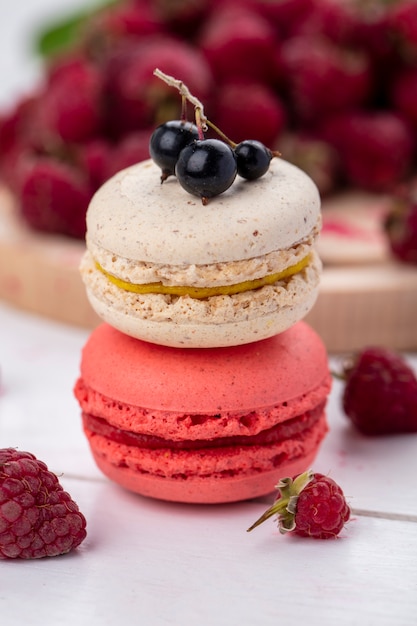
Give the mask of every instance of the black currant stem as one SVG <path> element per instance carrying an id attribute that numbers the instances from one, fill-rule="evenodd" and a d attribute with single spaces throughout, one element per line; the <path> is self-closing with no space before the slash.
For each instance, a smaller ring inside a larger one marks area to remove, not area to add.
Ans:
<path id="1" fill-rule="evenodd" d="M 206 128 L 206 117 L 204 111 L 204 107 L 200 100 L 191 94 L 188 88 L 182 81 L 175 78 L 167 74 L 156 68 L 153 73 L 156 76 L 162 80 L 170 86 L 174 87 L 178 90 L 181 95 L 183 99 L 183 107 L 184 105 L 184 99 L 189 101 L 199 112 L 202 128 L 204 131 Z"/>
<path id="2" fill-rule="evenodd" d="M 200 140 L 204 140 L 204 133 L 207 129 L 209 127 L 217 133 L 232 149 L 236 148 L 238 144 L 229 138 L 214 124 L 208 120 L 204 112 L 204 107 L 200 100 L 193 95 L 182 81 L 162 72 L 159 68 L 155 68 L 153 74 L 162 80 L 168 85 L 177 89 L 181 95 L 182 99 L 182 105 L 181 120 L 187 120 L 186 109 L 187 101 L 194 105 L 195 111 L 196 127 L 197 125 Z M 282 156 L 280 152 L 268 149 L 272 157 L 280 157 Z"/>
<path id="3" fill-rule="evenodd" d="M 195 119 L 199 137 L 199 140 L 204 140 L 204 130 L 205 126 L 203 126 L 203 123 L 201 117 L 201 111 L 199 107 L 195 107 Z"/>
<path id="4" fill-rule="evenodd" d="M 209 127 L 213 130 L 233 149 L 238 145 L 237 143 L 233 141 L 229 138 L 213 123 L 207 119 L 206 118 L 206 123 L 208 127 Z"/>
<path id="5" fill-rule="evenodd" d="M 206 118 L 206 125 L 216 132 L 232 149 L 236 148 L 238 144 L 225 135 L 225 133 L 219 129 L 216 125 Z M 278 151 L 273 151 L 268 149 L 269 151 L 273 157 L 280 157 L 281 153 Z"/>
<path id="6" fill-rule="evenodd" d="M 182 122 L 186 122 L 187 120 L 187 100 L 185 96 L 182 96 L 182 101 L 181 116 L 181 120 Z"/>

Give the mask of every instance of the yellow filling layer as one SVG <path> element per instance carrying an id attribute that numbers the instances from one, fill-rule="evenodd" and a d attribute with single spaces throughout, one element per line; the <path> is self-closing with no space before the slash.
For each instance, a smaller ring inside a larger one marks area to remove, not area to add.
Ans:
<path id="1" fill-rule="evenodd" d="M 108 272 L 97 262 L 95 262 L 97 269 L 103 273 L 107 279 L 121 289 L 139 294 L 144 294 L 153 293 L 183 296 L 187 295 L 193 298 L 202 299 L 219 295 L 231 295 L 273 284 L 278 281 L 284 279 L 300 272 L 307 266 L 310 260 L 309 254 L 297 263 L 279 272 L 271 274 L 258 279 L 249 280 L 230 285 L 207 287 L 202 287 L 165 285 L 161 282 L 157 282 L 142 284 L 136 284 L 117 278 Z"/>

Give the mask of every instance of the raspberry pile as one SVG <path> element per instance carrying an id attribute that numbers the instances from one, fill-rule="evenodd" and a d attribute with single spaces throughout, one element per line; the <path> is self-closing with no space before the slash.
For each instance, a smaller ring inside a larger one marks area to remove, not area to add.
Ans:
<path id="1" fill-rule="evenodd" d="M 398 433 L 408 433 L 417 432 L 417 379 L 413 370 L 399 353 L 380 347 L 367 347 L 354 356 L 350 363 L 346 364 L 343 375 L 345 385 L 342 400 L 343 408 L 346 415 L 360 432 L 367 435 L 388 435 Z"/>
<path id="2" fill-rule="evenodd" d="M 11 448 L 0 449 L 0 559 L 31 559 L 64 554 L 79 546 L 86 536 L 86 521 L 76 504 L 62 487 L 56 475 L 49 471 L 46 465 L 32 454 Z"/>
<path id="3" fill-rule="evenodd" d="M 276 487 L 279 493 L 275 502 L 248 530 L 249 532 L 272 516 L 276 515 L 279 529 L 281 533 L 292 532 L 296 535 L 318 539 L 331 539 L 338 536 L 350 517 L 350 510 L 342 490 L 332 478 L 319 473 L 314 473 L 310 470 L 293 478 L 282 478 Z"/>
<path id="4" fill-rule="evenodd" d="M 117 170 L 149 157 L 149 139 L 156 126 L 176 118 L 172 93 L 153 76 L 155 66 L 171 75 L 180 76 L 205 104 L 210 116 L 228 136 L 239 142 L 250 136 L 273 149 L 279 148 L 286 159 L 299 165 L 316 181 L 323 196 L 346 186 L 357 186 L 373 191 L 391 192 L 399 182 L 408 179 L 416 165 L 417 83 L 417 3 L 411 0 L 360 2 L 356 0 L 287 0 L 278 3 L 265 0 L 203 0 L 174 3 L 144 0 L 122 0 L 90 14 L 76 32 L 72 44 L 46 59 L 43 82 L 8 111 L 0 112 L 0 176 L 13 189 L 24 217 L 33 228 L 85 238 L 85 211 L 93 192 Z"/>

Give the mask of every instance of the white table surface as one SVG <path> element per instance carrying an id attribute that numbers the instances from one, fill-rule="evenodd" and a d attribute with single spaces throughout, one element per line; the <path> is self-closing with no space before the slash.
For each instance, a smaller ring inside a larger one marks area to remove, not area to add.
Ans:
<path id="1" fill-rule="evenodd" d="M 79 548 L 69 555 L 32 561 L 0 561 L 0 618 L 2 626 L 52 626 L 163 625 L 186 626 L 266 626 L 281 623 L 342 626 L 407 626 L 417 623 L 417 490 L 414 476 L 417 469 L 417 434 L 369 440 L 354 432 L 340 410 L 341 383 L 335 381 L 328 407 L 330 430 L 312 469 L 329 474 L 341 484 L 355 513 L 339 540 L 317 541 L 280 536 L 272 520 L 248 534 L 245 529 L 262 513 L 272 498 L 229 505 L 179 505 L 151 500 L 127 492 L 109 482 L 95 467 L 81 428 L 79 409 L 71 391 L 78 373 L 80 351 L 88 335 L 86 331 L 62 325 L 12 309 L 0 302 L 0 447 L 14 446 L 34 453 L 61 477 L 61 482 L 77 502 L 87 519 L 88 537 Z M 86 5 L 85 0 L 26 0 L 20 3 L 0 0 L 0 109 L 11 104 L 15 97 L 29 89 L 42 73 L 39 62 L 32 57 L 28 37 L 47 17 Z M 417 355 L 409 357 L 417 370 Z"/>
<path id="2" fill-rule="evenodd" d="M 79 371 L 80 351 L 89 333 L 0 305 L 0 447 L 14 446 L 34 453 L 56 472 L 87 518 L 88 536 L 81 546 L 69 555 L 33 561 L 0 561 L 0 612 L 2 624 L 102 626 L 122 623 L 154 625 L 275 625 L 279 622 L 349 625 L 407 626 L 415 623 L 417 608 L 417 496 L 415 473 L 417 466 L 417 434 L 370 439 L 355 433 L 340 410 L 341 384 L 335 381 L 328 407 L 330 430 L 312 469 L 331 475 L 342 486 L 355 513 L 340 537 L 334 541 L 315 541 L 280 535 L 271 519 L 249 534 L 245 530 L 263 511 L 273 498 L 265 498 L 237 504 L 201 506 L 166 503 L 134 495 L 109 482 L 95 466 L 82 431 L 79 409 L 71 391 Z M 417 368 L 417 357 L 409 355 L 410 360 Z"/>

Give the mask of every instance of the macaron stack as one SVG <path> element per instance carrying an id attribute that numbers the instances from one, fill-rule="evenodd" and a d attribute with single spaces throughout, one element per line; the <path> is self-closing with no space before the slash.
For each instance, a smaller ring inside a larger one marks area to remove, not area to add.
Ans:
<path id="1" fill-rule="evenodd" d="M 331 381 L 324 344 L 302 319 L 313 306 L 318 293 L 321 264 L 314 247 L 321 225 L 320 197 L 313 182 L 300 169 L 275 157 L 265 175 L 251 182 L 238 177 L 228 190 L 204 204 L 185 191 L 173 175 L 161 185 L 159 169 L 151 159 L 119 172 L 96 193 L 87 212 L 87 250 L 80 268 L 90 302 L 105 322 L 92 332 L 83 350 L 80 376 L 74 390 L 82 411 L 83 426 L 96 462 L 105 475 L 129 490 L 151 497 L 180 502 L 211 503 L 238 501 L 271 493 L 280 478 L 300 473 L 311 466 L 327 429 L 325 407 Z"/>

